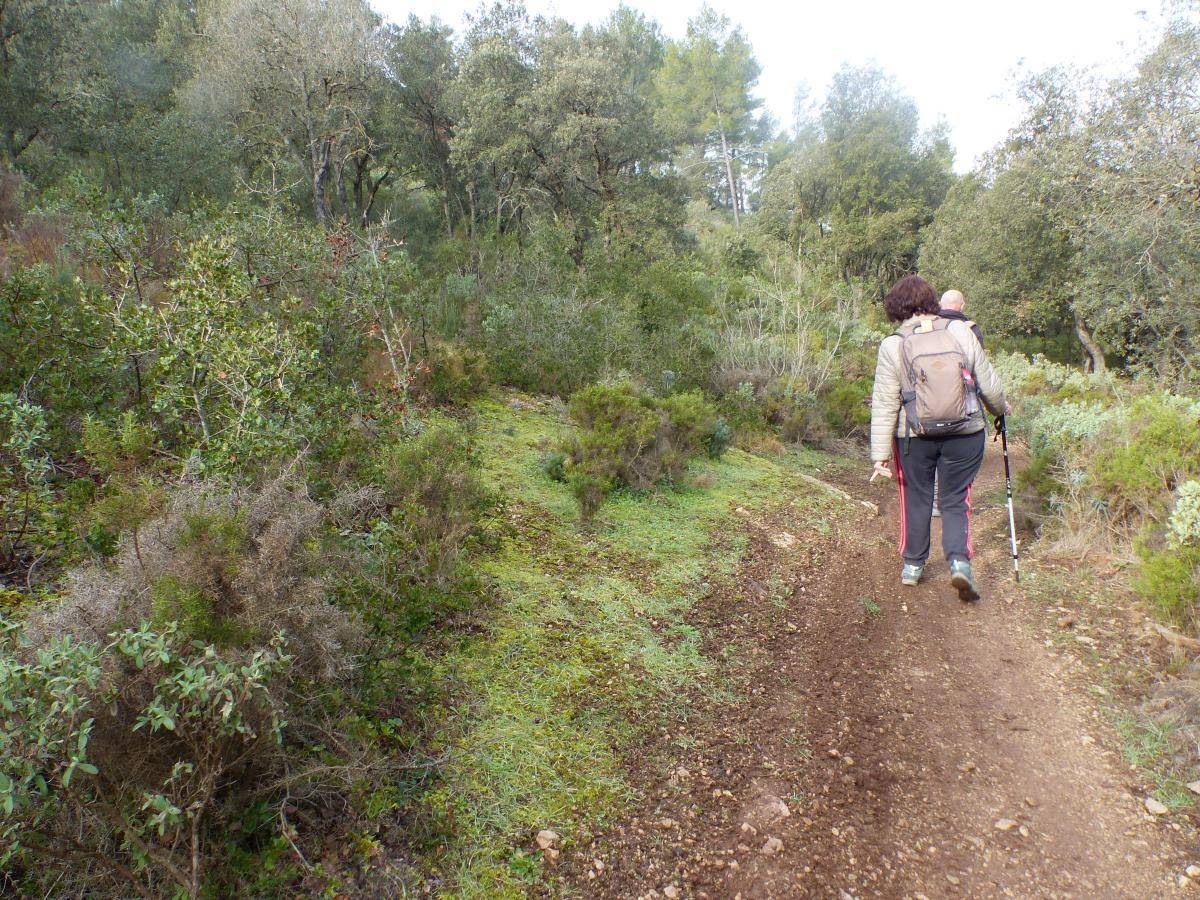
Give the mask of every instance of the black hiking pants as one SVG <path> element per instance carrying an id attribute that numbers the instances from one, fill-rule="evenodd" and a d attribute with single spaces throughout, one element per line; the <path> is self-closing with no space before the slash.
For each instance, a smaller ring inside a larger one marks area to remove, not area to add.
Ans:
<path id="1" fill-rule="evenodd" d="M 971 538 L 971 487 L 984 459 L 985 431 L 981 430 L 972 434 L 937 437 L 897 438 L 894 451 L 901 502 L 901 556 L 906 564 L 924 565 L 930 553 L 931 517 L 936 477 L 938 484 L 938 501 L 942 516 L 942 534 L 943 550 L 947 560 L 970 560 L 974 553 Z"/>

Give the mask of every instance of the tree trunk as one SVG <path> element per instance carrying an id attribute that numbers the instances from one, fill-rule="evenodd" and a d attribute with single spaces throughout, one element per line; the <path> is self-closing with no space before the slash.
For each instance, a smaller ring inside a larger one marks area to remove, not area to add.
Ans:
<path id="1" fill-rule="evenodd" d="M 360 156 L 355 158 L 355 175 L 352 188 L 352 193 L 354 200 L 354 207 L 358 214 L 361 223 L 365 225 L 365 219 L 364 178 L 369 177 L 367 173 L 367 162 Z"/>
<path id="2" fill-rule="evenodd" d="M 1103 373 L 1107 370 L 1102 349 L 1098 345 L 1085 322 L 1076 310 L 1072 307 L 1072 313 L 1076 335 L 1089 360 L 1089 371 L 1096 373 Z"/>
<path id="3" fill-rule="evenodd" d="M 333 174 L 335 185 L 335 194 L 338 206 L 337 213 L 344 221 L 349 221 L 349 203 L 346 190 L 344 171 L 344 166 L 340 159 L 333 166 Z"/>
<path id="4" fill-rule="evenodd" d="M 798 233 L 797 242 L 796 269 L 796 277 L 798 285 L 802 284 L 804 272 L 803 261 L 803 232 L 802 226 L 796 229 Z"/>
<path id="5" fill-rule="evenodd" d="M 379 190 L 386 183 L 390 176 L 391 169 L 389 165 L 385 170 L 377 179 L 372 180 L 368 172 L 367 179 L 369 186 L 366 202 L 361 211 L 360 220 L 360 224 L 362 228 L 366 228 L 372 210 Z"/>
<path id="6" fill-rule="evenodd" d="M 716 107 L 716 111 L 723 156 L 734 219 L 736 229 L 740 230 L 740 221 L 738 197 L 736 184 L 733 173 L 727 137 L 723 124 L 719 103 Z"/>
<path id="7" fill-rule="evenodd" d="M 312 144 L 312 181 L 314 212 L 317 221 L 324 231 L 329 229 L 329 215 L 326 188 L 329 176 L 331 143 L 331 138 L 322 138 Z"/>
<path id="8" fill-rule="evenodd" d="M 468 199 L 469 207 L 468 230 L 468 237 L 473 241 L 475 237 L 477 213 L 475 186 L 475 182 L 473 179 L 468 182 Z"/>

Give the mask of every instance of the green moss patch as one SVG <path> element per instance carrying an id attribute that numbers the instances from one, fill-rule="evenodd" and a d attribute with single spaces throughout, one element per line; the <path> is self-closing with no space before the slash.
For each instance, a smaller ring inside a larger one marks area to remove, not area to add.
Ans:
<path id="1" fill-rule="evenodd" d="M 769 460 L 739 451 L 693 463 L 690 480 L 710 487 L 683 487 L 643 493 L 616 492 L 590 524 L 581 525 L 571 488 L 544 473 L 545 450 L 560 441 L 568 426 L 561 409 L 516 397 L 508 401 L 486 400 L 477 407 L 480 458 L 489 482 L 504 493 L 510 533 L 481 566 L 494 587 L 495 603 L 484 615 L 486 628 L 462 638 L 430 665 L 450 702 L 436 728 L 436 752 L 448 754 L 441 779 L 426 799 L 440 826 L 438 852 L 430 856 L 427 873 L 448 897 L 522 897 L 543 872 L 532 839 L 541 827 L 556 830 L 566 845 L 582 841 L 632 800 L 621 763 L 642 730 L 687 712 L 684 687 L 713 683 L 711 662 L 701 653 L 701 634 L 688 620 L 693 605 L 711 583 L 734 572 L 747 543 L 733 525 L 736 509 L 791 501 L 814 491 L 791 476 L 802 463 L 798 455 Z"/>

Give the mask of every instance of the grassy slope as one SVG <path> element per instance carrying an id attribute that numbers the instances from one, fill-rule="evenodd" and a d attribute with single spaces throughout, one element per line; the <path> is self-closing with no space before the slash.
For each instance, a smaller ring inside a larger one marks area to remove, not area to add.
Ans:
<path id="1" fill-rule="evenodd" d="M 451 757 L 438 788 L 428 799 L 449 835 L 427 870 L 444 895 L 475 897 L 523 896 L 540 875 L 541 859 L 531 851 L 533 835 L 541 828 L 554 828 L 569 845 L 619 811 L 630 796 L 620 768 L 622 755 L 631 752 L 639 731 L 689 713 L 683 687 L 702 683 L 711 694 L 722 691 L 700 651 L 700 635 L 689 623 L 689 609 L 709 581 L 731 575 L 747 542 L 731 523 L 736 506 L 752 507 L 814 494 L 812 487 L 798 486 L 789 473 L 815 456 L 768 459 L 733 450 L 720 461 L 698 464 L 693 474 L 713 485 L 609 499 L 590 528 L 580 526 L 576 503 L 565 486 L 552 481 L 539 470 L 543 448 L 568 427 L 553 407 L 524 398 L 486 400 L 478 409 L 481 458 L 490 480 L 505 492 L 512 529 L 499 550 L 483 562 L 498 595 L 482 632 L 468 635 L 433 663 L 455 705 L 447 710 L 438 735 Z"/>

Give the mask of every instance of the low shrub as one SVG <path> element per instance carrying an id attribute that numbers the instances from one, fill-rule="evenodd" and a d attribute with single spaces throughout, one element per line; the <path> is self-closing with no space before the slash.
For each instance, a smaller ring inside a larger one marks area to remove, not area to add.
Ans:
<path id="1" fill-rule="evenodd" d="M 167 496 L 162 511 L 121 533 L 111 562 L 78 570 L 67 579 L 62 600 L 25 608 L 23 620 L 0 635 L 0 680 L 11 703 L 0 714 L 0 803 L 12 816 L 0 829 L 0 868 L 31 891 L 108 895 L 237 895 L 263 872 L 234 864 L 281 840 L 296 840 L 288 814 L 349 832 L 380 816 L 377 798 L 394 787 L 407 745 L 394 738 L 403 687 L 361 664 L 404 655 L 404 645 L 390 634 L 372 642 L 359 608 L 386 606 L 399 585 L 416 597 L 461 575 L 444 549 L 459 547 L 470 516 L 455 500 L 470 451 L 452 432 L 431 428 L 409 445 L 419 448 L 420 465 L 396 451 L 390 479 L 318 505 L 297 477 L 285 474 L 256 489 L 219 481 L 184 484 Z M 357 605 L 331 603 L 342 574 L 360 570 L 366 556 L 380 580 L 366 581 Z M 390 553 L 364 554 L 374 541 L 393 549 Z M 442 554 L 416 552 L 441 540 Z M 286 858 L 272 875 L 290 879 Z M 383 525 L 373 532 L 370 521 L 387 512 Z M 303 893 L 293 882 L 283 892 Z"/>
<path id="2" fill-rule="evenodd" d="M 636 370 L 641 337 L 636 316 L 621 303 L 585 298 L 535 295 L 516 299 L 496 298 L 487 301 L 482 326 L 482 338 L 493 380 L 525 390 L 566 395 L 609 374 Z"/>
<path id="3" fill-rule="evenodd" d="M 833 438 L 824 408 L 815 393 L 790 381 L 781 380 L 772 384 L 764 393 L 764 406 L 769 420 L 778 427 L 783 440 L 789 443 L 821 447 L 828 445 Z"/>
<path id="4" fill-rule="evenodd" d="M 1200 473 L 1200 417 L 1191 409 L 1158 397 L 1147 397 L 1137 401 L 1128 412 L 1127 428 L 1100 447 L 1091 460 L 1088 469 L 1094 492 L 1117 515 L 1129 521 L 1140 515 L 1156 517 L 1162 514 L 1176 485 Z"/>
<path id="5" fill-rule="evenodd" d="M 437 405 L 464 406 L 483 394 L 488 388 L 487 362 L 483 354 L 475 350 L 445 344 L 432 347 L 428 355 L 416 372 L 410 389 L 415 397 L 427 399 Z"/>
<path id="6" fill-rule="evenodd" d="M 51 464 L 46 448 L 48 437 L 45 410 L 12 394 L 0 393 L 0 584 L 9 579 L 18 580 L 35 562 L 48 540 L 52 539 L 49 517 Z"/>
<path id="7" fill-rule="evenodd" d="M 752 440 L 756 436 L 769 432 L 770 424 L 766 406 L 758 396 L 753 383 L 743 380 L 730 390 L 725 391 L 718 401 L 718 407 L 720 414 L 740 440 Z"/>
<path id="8" fill-rule="evenodd" d="M 728 426 L 699 392 L 687 392 L 658 399 L 643 393 L 627 382 L 610 385 L 597 384 L 573 394 L 568 407 L 576 428 L 565 452 L 564 474 L 580 503 L 584 519 L 592 517 L 607 495 L 621 486 L 640 491 L 681 476 L 689 461 L 703 453 L 717 458 L 727 449 L 731 436 Z"/>
<path id="9" fill-rule="evenodd" d="M 1177 490 L 1175 504 L 1167 524 L 1167 542 L 1173 547 L 1200 546 L 1200 480 L 1192 479 L 1180 485 Z"/>
<path id="10" fill-rule="evenodd" d="M 328 679 L 347 670 L 360 637 L 355 620 L 329 602 L 325 595 L 326 571 L 337 564 L 323 551 L 322 528 L 327 512 L 308 496 L 304 483 L 285 475 L 255 490 L 216 480 L 181 487 L 170 496 L 162 513 L 123 533 L 111 565 L 83 567 L 69 575 L 61 601 L 32 609 L 25 625 L 36 646 L 64 637 L 101 643 L 113 632 L 145 622 L 180 621 L 180 636 L 202 640 L 218 639 L 232 649 L 250 650 L 264 647 L 280 629 L 288 634 L 295 669 Z"/>
<path id="11" fill-rule="evenodd" d="M 1160 535 L 1162 546 L 1151 548 L 1145 538 L 1139 547 L 1140 571 L 1134 586 L 1140 594 L 1157 608 L 1164 617 L 1178 624 L 1193 624 L 1200 601 L 1200 479 L 1182 483 L 1176 491 L 1175 504 L 1164 529 L 1150 531 L 1151 539 Z"/>
<path id="12" fill-rule="evenodd" d="M 656 402 L 656 406 L 666 417 L 667 432 L 660 437 L 661 448 L 659 452 L 669 478 L 680 472 L 691 459 L 703 453 L 714 459 L 719 458 L 729 446 L 731 434 L 727 423 L 717 415 L 715 409 L 697 390 L 670 395 Z"/>
<path id="13" fill-rule="evenodd" d="M 1059 457 L 1053 450 L 1046 448 L 1032 454 L 1026 466 L 1016 472 L 1015 481 L 1019 501 L 1018 508 L 1022 516 L 1038 521 L 1051 509 L 1056 499 L 1061 496 L 1064 487 L 1059 474 L 1057 462 Z"/>
<path id="14" fill-rule="evenodd" d="M 1017 411 L 1008 426 L 1027 441 L 1031 452 L 1029 464 L 1018 476 L 1018 517 L 1040 527 L 1048 549 L 1060 545 L 1075 558 L 1091 553 L 1135 556 L 1138 561 L 1129 585 L 1163 618 L 1179 625 L 1195 626 L 1200 589 L 1200 402 L 1164 390 L 1147 380 L 1127 379 L 1109 374 L 1090 374 L 1042 359 L 1001 353 L 995 360 L 1002 379 L 1017 395 Z"/>
<path id="15" fill-rule="evenodd" d="M 826 424 L 832 433 L 844 436 L 865 433 L 870 423 L 870 398 L 872 387 L 872 379 L 841 380 L 831 386 L 820 398 Z"/>
<path id="16" fill-rule="evenodd" d="M 1153 550 L 1142 547 L 1139 551 L 1139 572 L 1134 582 L 1134 587 L 1138 594 L 1152 605 L 1163 618 L 1181 626 L 1194 625 L 1197 606 L 1200 602 L 1200 545 Z"/>
<path id="17" fill-rule="evenodd" d="M 128 410 L 119 417 L 115 423 L 108 423 L 92 415 L 85 416 L 82 431 L 82 451 L 85 458 L 101 475 L 128 474 L 147 464 L 154 447 L 154 435 L 152 429 L 142 423 L 134 411 Z"/>
<path id="18" fill-rule="evenodd" d="M 712 424 L 711 429 L 704 435 L 703 442 L 706 453 L 712 459 L 720 459 L 733 443 L 736 435 L 735 431 L 723 417 L 718 417 Z"/>
<path id="19" fill-rule="evenodd" d="M 447 610 L 466 607 L 478 597 L 480 586 L 468 562 L 470 553 L 489 539 L 488 523 L 499 499 L 479 477 L 472 434 L 465 425 L 446 419 L 429 420 L 415 436 L 401 438 L 381 448 L 371 474 L 375 488 L 346 509 L 365 527 L 354 535 L 353 564 L 340 590 L 349 604 L 358 609 L 377 634 L 394 638 L 414 635 Z"/>
<path id="20" fill-rule="evenodd" d="M 224 655 L 214 647 L 197 644 L 172 623 L 159 630 L 144 624 L 118 630 L 99 642 L 62 635 L 35 646 L 11 624 L 0 639 L 0 681 L 5 687 L 4 736 L 0 741 L 0 804 L 6 815 L 0 827 L 0 867 L 28 889 L 37 890 L 42 876 L 55 880 L 40 886 L 55 893 L 199 896 L 210 862 L 261 778 L 279 771 L 284 709 L 278 695 L 291 663 L 283 637 L 275 633 L 253 652 Z"/>
<path id="21" fill-rule="evenodd" d="M 567 459 L 566 453 L 561 450 L 554 450 L 545 454 L 541 464 L 542 472 L 552 480 L 558 482 L 566 482 L 566 477 L 565 467 Z"/>
<path id="22" fill-rule="evenodd" d="M 62 600 L 34 607 L 0 652 L 1 679 L 17 705 L 5 713 L 8 741 L 0 741 L 0 781 L 24 835 L 13 862 L 35 880 L 40 856 L 86 860 L 88 889 L 121 893 L 172 890 L 195 897 L 209 865 L 223 852 L 225 836 L 248 799 L 282 773 L 288 758 L 303 759 L 310 739 L 297 737 L 297 751 L 283 750 L 283 720 L 301 736 L 311 719 L 301 711 L 317 685 L 347 684 L 362 631 L 353 617 L 327 602 L 323 571 L 335 564 L 321 551 L 324 510 L 310 499 L 300 481 L 283 476 L 255 491 L 223 482 L 203 482 L 177 488 L 162 511 L 122 533 L 111 565 L 88 567 L 69 576 Z"/>

